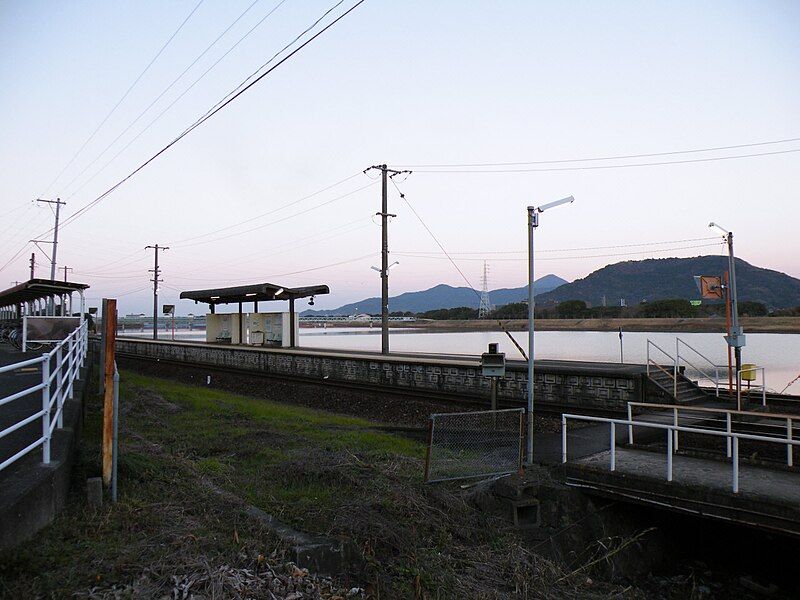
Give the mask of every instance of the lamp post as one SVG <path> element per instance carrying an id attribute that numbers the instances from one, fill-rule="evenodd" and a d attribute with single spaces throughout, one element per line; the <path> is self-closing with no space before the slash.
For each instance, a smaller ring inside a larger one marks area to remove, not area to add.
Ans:
<path id="1" fill-rule="evenodd" d="M 729 294 L 731 302 L 731 330 L 725 339 L 729 346 L 733 347 L 734 351 L 736 372 L 736 381 L 737 397 L 740 397 L 739 392 L 741 384 L 740 378 L 741 362 L 741 348 L 745 346 L 746 340 L 741 327 L 739 324 L 735 262 L 733 243 L 733 233 L 713 222 L 709 222 L 709 227 L 718 229 L 724 233 L 728 248 L 729 276 Z"/>
<path id="2" fill-rule="evenodd" d="M 536 207 L 528 206 L 528 261 L 529 271 L 528 294 L 528 377 L 527 400 L 527 429 L 526 452 L 526 464 L 533 464 L 533 447 L 534 425 L 533 417 L 534 397 L 534 300 L 535 293 L 534 288 L 535 273 L 534 266 L 534 231 L 538 226 L 538 215 L 546 210 L 563 204 L 572 203 L 575 199 L 571 196 Z"/>

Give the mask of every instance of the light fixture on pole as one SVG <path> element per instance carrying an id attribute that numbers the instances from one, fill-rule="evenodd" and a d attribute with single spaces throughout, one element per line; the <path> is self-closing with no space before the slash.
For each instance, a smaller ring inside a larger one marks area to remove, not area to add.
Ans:
<path id="1" fill-rule="evenodd" d="M 528 215 L 528 255 L 529 271 L 528 294 L 528 377 L 527 400 L 527 429 L 526 452 L 526 463 L 530 465 L 533 461 L 533 447 L 534 425 L 533 417 L 534 395 L 534 284 L 535 277 L 534 264 L 534 231 L 538 226 L 538 214 L 560 205 L 574 202 L 574 197 L 570 196 L 565 198 L 542 205 L 538 207 L 531 206 L 527 207 Z"/>
<path id="2" fill-rule="evenodd" d="M 708 227 L 717 229 L 723 232 L 728 248 L 729 278 L 729 291 L 731 302 L 731 330 L 725 338 L 726 342 L 734 349 L 736 376 L 737 399 L 741 397 L 739 393 L 741 384 L 740 378 L 741 364 L 741 348 L 745 346 L 746 339 L 741 326 L 739 324 L 737 286 L 735 268 L 735 258 L 733 244 L 733 232 L 727 230 L 714 222 L 710 222 Z M 737 407 L 741 410 L 741 406 Z"/>

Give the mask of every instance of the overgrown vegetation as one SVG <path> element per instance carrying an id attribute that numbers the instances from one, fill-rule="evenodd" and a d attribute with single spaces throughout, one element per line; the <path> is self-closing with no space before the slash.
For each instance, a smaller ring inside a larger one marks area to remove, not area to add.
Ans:
<path id="1" fill-rule="evenodd" d="M 88 406 L 83 455 L 76 471 L 74 496 L 56 522 L 21 547 L 0 557 L 0 593 L 9 598 L 47 597 L 134 598 L 189 597 L 181 588 L 208 598 L 271 597 L 255 593 L 285 557 L 281 542 L 241 509 L 249 503 L 305 532 L 349 539 L 364 562 L 339 582 L 308 580 L 317 592 L 300 597 L 334 597 L 355 585 L 374 598 L 569 598 L 602 597 L 625 590 L 579 578 L 565 578 L 563 570 L 527 549 L 504 521 L 495 521 L 475 509 L 454 486 L 426 486 L 421 483 L 423 448 L 419 443 L 379 431 L 368 421 L 122 372 L 121 400 L 120 501 L 93 512 L 84 506 L 82 485 L 88 475 L 98 474 L 100 407 L 96 399 Z"/>

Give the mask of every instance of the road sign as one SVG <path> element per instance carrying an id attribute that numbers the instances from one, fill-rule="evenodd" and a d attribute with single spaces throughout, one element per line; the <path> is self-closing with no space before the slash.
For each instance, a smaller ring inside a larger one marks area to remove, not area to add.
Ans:
<path id="1" fill-rule="evenodd" d="M 724 295 L 723 293 L 722 278 L 718 276 L 695 276 L 694 278 L 702 298 L 707 299 L 723 299 Z"/>
<path id="2" fill-rule="evenodd" d="M 170 315 L 174 313 L 175 305 L 165 304 L 162 307 L 163 314 L 166 315 Z"/>

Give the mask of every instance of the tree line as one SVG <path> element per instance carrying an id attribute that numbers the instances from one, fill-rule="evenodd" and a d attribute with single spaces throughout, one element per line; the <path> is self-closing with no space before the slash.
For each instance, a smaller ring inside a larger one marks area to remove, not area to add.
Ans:
<path id="1" fill-rule="evenodd" d="M 709 303 L 696 306 L 685 299 L 666 299 L 640 303 L 631 307 L 611 306 L 604 307 L 600 306 L 589 307 L 583 300 L 569 300 L 553 305 L 535 306 L 535 317 L 542 319 L 639 318 L 699 318 L 715 316 L 725 317 L 725 307 L 723 303 Z M 391 316 L 412 316 L 423 319 L 442 320 L 472 320 L 478 318 L 478 309 L 469 307 L 455 307 L 457 308 L 438 309 L 416 313 L 408 311 L 390 313 Z M 800 306 L 770 312 L 764 303 L 743 300 L 739 305 L 739 316 L 800 316 Z M 497 320 L 527 319 L 528 306 L 526 302 L 520 302 L 503 305 L 491 311 L 487 318 Z"/>

